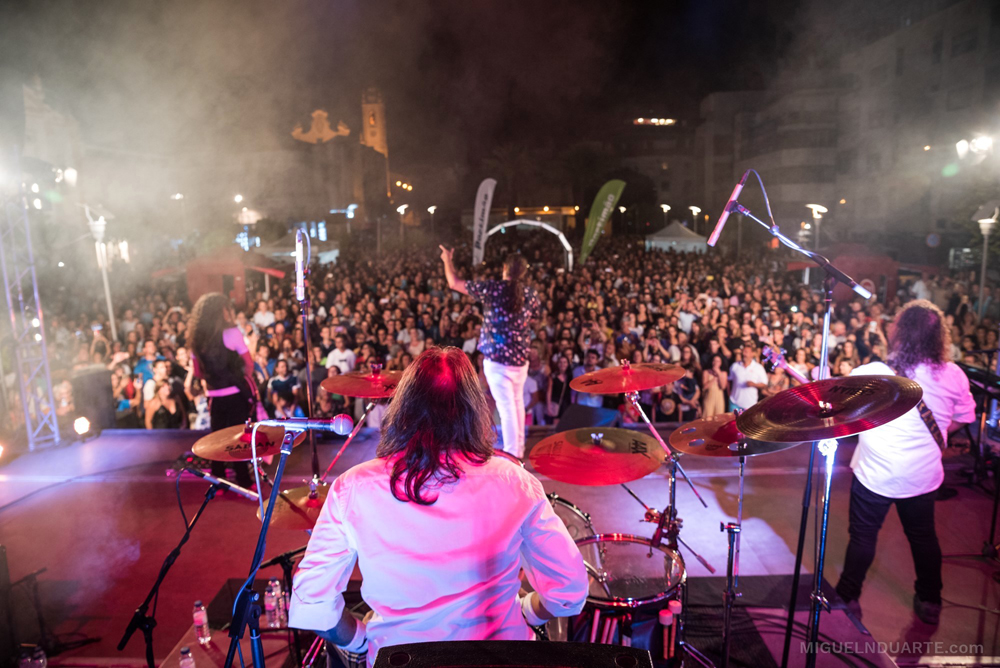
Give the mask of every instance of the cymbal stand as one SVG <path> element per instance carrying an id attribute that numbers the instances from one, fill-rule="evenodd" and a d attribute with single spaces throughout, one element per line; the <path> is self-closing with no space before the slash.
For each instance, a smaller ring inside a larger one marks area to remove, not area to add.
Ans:
<path id="1" fill-rule="evenodd" d="M 742 515 L 744 495 L 745 467 L 746 460 L 745 451 L 746 445 L 745 441 L 741 441 L 736 445 L 740 452 L 739 461 L 739 484 L 737 518 L 735 523 L 720 523 L 720 531 L 726 532 L 728 536 L 727 581 L 724 593 L 723 634 L 723 644 L 721 668 L 728 668 L 730 656 L 732 613 L 735 599 L 742 595 L 736 591 L 738 587 L 739 569 L 740 539 L 742 532 Z"/>
<path id="2" fill-rule="evenodd" d="M 632 404 L 642 418 L 651 433 L 656 439 L 670 460 L 672 469 L 670 479 L 670 506 L 676 516 L 675 505 L 675 484 L 676 472 L 680 472 L 703 507 L 708 508 L 707 504 L 697 490 L 679 462 L 676 456 L 658 433 L 639 403 L 639 397 L 638 392 L 630 392 L 625 394 L 626 399 Z"/>
<path id="3" fill-rule="evenodd" d="M 252 589 L 255 578 L 261 564 L 266 547 L 266 538 L 279 490 L 281 479 L 287 459 L 291 453 L 294 441 L 299 432 L 286 430 L 282 442 L 278 464 L 274 476 L 269 501 L 264 511 L 261 528 L 248 577 L 237 595 L 233 610 L 233 617 L 229 628 L 230 644 L 223 668 L 232 668 L 235 655 L 247 626 L 250 626 L 250 634 L 253 665 L 257 668 L 264 668 L 265 662 L 259 623 L 261 612 L 260 595 Z M 251 444 L 255 443 L 256 433 L 252 433 Z"/>

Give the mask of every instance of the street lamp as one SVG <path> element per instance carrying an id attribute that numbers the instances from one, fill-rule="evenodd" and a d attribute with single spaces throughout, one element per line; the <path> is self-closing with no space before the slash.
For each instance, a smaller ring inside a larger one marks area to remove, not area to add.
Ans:
<path id="1" fill-rule="evenodd" d="M 666 226 L 668 222 L 668 214 L 671 209 L 671 206 L 667 204 L 661 204 L 660 206 L 663 213 L 664 225 Z"/>
<path id="2" fill-rule="evenodd" d="M 823 214 L 827 213 L 828 209 L 824 206 L 817 204 L 807 204 L 806 207 L 812 211 L 812 216 L 816 223 L 815 227 L 816 227 L 814 238 L 814 248 L 818 249 L 819 246 L 821 225 Z"/>
<path id="3" fill-rule="evenodd" d="M 98 263 L 101 271 L 112 337 L 112 341 L 117 340 L 117 332 L 107 272 L 107 250 L 104 242 L 107 220 L 115 219 L 112 213 L 97 207 L 92 208 L 86 204 L 79 204 L 84 210 L 92 234 L 94 238 Z"/>
<path id="4" fill-rule="evenodd" d="M 973 217 L 978 223 L 983 239 L 983 248 L 980 277 L 978 317 L 981 321 L 984 313 L 985 299 L 985 280 L 987 268 L 988 246 L 988 239 L 997 222 L 1000 217 L 1000 204 L 994 201 L 986 204 L 979 209 Z M 991 207 L 993 210 L 992 215 L 988 215 Z"/>
<path id="5" fill-rule="evenodd" d="M 692 214 L 693 219 L 692 230 L 697 232 L 697 222 L 699 215 L 701 212 L 701 208 L 693 205 L 688 207 Z"/>
<path id="6" fill-rule="evenodd" d="M 433 205 L 426 208 L 431 217 L 431 228 L 432 242 L 435 238 L 434 215 L 437 209 L 437 205 Z"/>

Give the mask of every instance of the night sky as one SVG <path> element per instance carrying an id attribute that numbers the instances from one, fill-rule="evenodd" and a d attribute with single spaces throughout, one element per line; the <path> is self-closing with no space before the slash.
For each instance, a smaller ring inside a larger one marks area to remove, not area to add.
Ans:
<path id="1" fill-rule="evenodd" d="M 160 153 L 273 146 L 317 107 L 357 129 L 361 89 L 377 85 L 387 98 L 391 159 L 396 167 L 417 164 L 463 169 L 474 166 L 498 144 L 516 142 L 557 148 L 578 139 L 592 137 L 634 113 L 696 119 L 699 100 L 710 91 L 765 87 L 779 66 L 779 57 L 793 57 L 824 4 L 789 0 L 649 2 L 570 1 L 522 2 L 307 0 L 130 0 L 7 0 L 3 17 L 3 60 L 42 78 L 48 100 L 78 117 L 86 142 Z"/>

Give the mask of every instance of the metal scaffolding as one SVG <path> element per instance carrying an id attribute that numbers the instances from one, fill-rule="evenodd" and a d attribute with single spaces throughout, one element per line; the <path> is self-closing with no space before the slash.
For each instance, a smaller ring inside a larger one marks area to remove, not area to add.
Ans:
<path id="1" fill-rule="evenodd" d="M 28 211 L 28 201 L 24 184 L 18 183 L 7 189 L 0 183 L 0 195 L 3 199 L 5 214 L 0 221 L 0 266 L 10 319 L 14 353 L 14 367 L 22 407 L 29 450 L 59 443 L 60 439 L 47 350 L 43 312 L 39 299 Z"/>

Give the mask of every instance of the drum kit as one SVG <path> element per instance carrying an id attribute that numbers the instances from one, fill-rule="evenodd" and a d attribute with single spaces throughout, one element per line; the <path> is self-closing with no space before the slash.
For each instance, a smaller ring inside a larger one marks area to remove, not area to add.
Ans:
<path id="1" fill-rule="evenodd" d="M 918 383 L 897 376 L 854 376 L 805 383 L 771 396 L 749 409 L 699 419 L 681 426 L 664 442 L 639 404 L 639 393 L 673 383 L 684 375 L 682 367 L 666 364 L 630 364 L 623 360 L 621 365 L 584 374 L 571 381 L 572 390 L 596 394 L 623 394 L 648 427 L 649 435 L 635 430 L 606 428 L 578 429 L 554 434 L 535 445 L 529 457 L 535 470 L 560 482 L 588 486 L 620 485 L 646 509 L 643 520 L 657 524 L 651 538 L 621 533 L 593 533 L 590 517 L 572 505 L 574 511 L 586 517 L 586 536 L 573 536 L 584 557 L 590 581 L 588 601 L 591 609 L 590 642 L 612 642 L 616 636 L 622 644 L 630 644 L 628 633 L 634 613 L 664 608 L 671 599 L 681 602 L 675 607 L 683 616 L 686 572 L 679 546 L 686 547 L 713 573 L 714 569 L 679 537 L 683 522 L 677 513 L 676 484 L 678 472 L 687 479 L 678 459 L 687 455 L 734 459 L 740 468 L 736 522 L 721 523 L 720 530 L 728 534 L 727 583 L 723 595 L 723 646 L 720 666 L 729 666 L 732 629 L 732 610 L 737 594 L 746 458 L 792 449 L 804 442 L 842 438 L 874 428 L 899 417 L 916 405 L 923 394 Z M 668 505 L 662 512 L 649 507 L 625 484 L 648 476 L 667 464 Z M 685 642 L 681 620 L 671 637 L 675 647 L 664 647 L 666 657 L 682 651 L 703 666 L 713 665 L 706 657 Z M 698 500 L 705 503 L 688 479 Z"/>
<path id="2" fill-rule="evenodd" d="M 573 390 L 594 394 L 622 394 L 646 424 L 649 433 L 633 429 L 611 428 L 576 429 L 551 435 L 535 445 L 528 458 L 536 471 L 558 481 L 581 486 L 621 486 L 645 509 L 642 520 L 655 524 L 652 537 L 595 531 L 590 515 L 557 494 L 548 494 L 549 501 L 583 554 L 589 578 L 590 642 L 630 644 L 629 630 L 634 614 L 665 608 L 672 601 L 671 609 L 685 610 L 686 571 L 679 547 L 686 547 L 711 573 L 716 570 L 679 537 L 683 523 L 678 514 L 676 488 L 678 474 L 685 479 L 699 502 L 708 507 L 680 464 L 681 456 L 731 458 L 739 464 L 739 485 L 736 521 L 720 525 L 728 537 L 727 581 L 724 598 L 722 667 L 729 664 L 733 603 L 738 596 L 739 556 L 746 458 L 792 449 L 804 442 L 846 437 L 887 423 L 915 406 L 923 392 L 915 382 L 895 376 L 852 376 L 802 384 L 761 401 L 750 409 L 699 419 L 677 428 L 665 442 L 639 404 L 639 393 L 670 384 L 684 376 L 683 368 L 669 364 L 632 364 L 623 360 L 621 365 L 580 375 L 569 383 Z M 251 461 L 251 436 L 256 430 L 256 457 L 277 455 L 284 439 L 296 446 L 305 440 L 303 432 L 282 435 L 283 429 L 259 425 L 255 431 L 250 423 L 211 433 L 194 444 L 194 454 L 207 459 L 223 461 Z M 314 526 L 330 488 L 325 478 L 361 426 L 364 416 L 322 477 L 316 475 L 304 486 L 278 491 L 273 509 L 261 504 L 274 528 L 308 531 Z M 332 376 L 320 384 L 328 393 L 370 399 L 365 416 L 377 400 L 391 398 L 402 373 L 376 370 Z M 648 506 L 626 485 L 661 470 L 666 469 L 668 504 L 662 511 Z M 713 666 L 710 660 L 684 641 L 683 620 L 678 620 L 668 653 L 683 652 L 702 665 Z M 524 464 L 499 450 L 496 454 Z"/>

